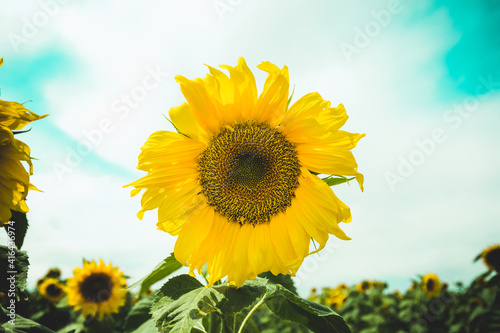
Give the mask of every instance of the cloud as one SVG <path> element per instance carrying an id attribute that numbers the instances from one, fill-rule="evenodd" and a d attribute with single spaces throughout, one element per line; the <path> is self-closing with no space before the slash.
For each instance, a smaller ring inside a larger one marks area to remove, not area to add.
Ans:
<path id="1" fill-rule="evenodd" d="M 20 51 L 24 57 L 40 58 L 50 50 L 56 50 L 78 68 L 53 77 L 49 75 L 37 86 L 46 112 L 51 112 L 43 137 L 37 138 L 36 123 L 31 134 L 34 155 L 44 155 L 36 164 L 34 183 L 46 192 L 29 197 L 31 227 L 26 244 L 32 259 L 31 279 L 43 274 L 48 267 L 60 265 L 70 274 L 71 268 L 79 265 L 82 257 L 91 258 L 101 256 L 126 269 L 127 274 L 139 279 L 172 251 L 175 238 L 155 230 L 155 212 L 146 215 L 144 222 L 134 217 L 139 208 L 139 198 L 131 198 L 121 186 L 144 174 L 134 169 L 141 146 L 153 131 L 173 129 L 164 118 L 170 108 L 184 101 L 174 77 L 178 73 L 190 78 L 203 77 L 208 70 L 202 65 L 235 64 L 239 56 L 244 56 L 256 75 L 258 87 L 262 87 L 266 75 L 254 67 L 265 59 L 289 67 L 295 100 L 306 93 L 316 91 L 334 104 L 343 103 L 350 117 L 345 130 L 367 133 L 354 151 L 360 170 L 366 177 L 365 192 L 361 193 L 355 186 L 340 185 L 333 190 L 352 208 L 354 222 L 343 227 L 354 240 L 345 242 L 332 239 L 332 252 L 325 252 L 320 262 L 315 256 L 306 259 L 299 291 L 306 296 L 309 288 L 331 285 L 342 282 L 356 283 L 365 278 L 386 279 L 402 290 L 415 274 L 433 270 L 446 278 L 468 280 L 483 268 L 471 264 L 469 260 L 498 234 L 494 204 L 499 199 L 491 183 L 498 184 L 498 158 L 492 154 L 498 137 L 493 126 L 499 100 L 498 93 L 481 100 L 467 118 L 454 111 L 455 104 L 463 105 L 471 95 L 456 91 L 447 71 L 446 56 L 461 37 L 446 9 L 433 10 L 429 2 L 401 1 L 401 8 L 382 23 L 380 13 L 390 12 L 389 2 L 378 1 L 365 4 L 336 1 L 298 2 L 292 6 L 286 1 L 242 1 L 233 5 L 221 15 L 211 2 L 150 2 L 148 6 L 109 2 L 88 1 L 84 3 L 68 2 Z M 430 139 L 435 129 L 442 129 L 447 137 L 428 155 L 423 151 L 424 161 L 392 191 L 385 176 L 388 171 L 397 174 L 402 158 L 408 160 L 422 150 L 417 143 Z M 3 3 L 0 9 L 11 14 L 0 26 L 5 31 L 20 31 L 23 17 L 32 17 L 41 7 L 35 3 L 24 8 Z M 86 147 L 92 149 L 60 182 L 52 162 L 67 163 L 69 150 L 77 151 Z M 351 44 L 359 50 L 348 59 L 341 47 L 342 43 Z M 366 33 L 372 29 L 366 47 L 356 43 L 360 31 Z M 12 56 L 17 55 L 4 36 L 0 44 Z M 446 114 L 461 117 L 460 127 L 445 119 Z M 58 140 L 48 136 L 58 131 Z M 45 145 L 54 147 L 45 153 Z"/>

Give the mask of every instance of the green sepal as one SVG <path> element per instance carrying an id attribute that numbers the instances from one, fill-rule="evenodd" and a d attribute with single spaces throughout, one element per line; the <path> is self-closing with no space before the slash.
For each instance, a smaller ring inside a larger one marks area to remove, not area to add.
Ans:
<path id="1" fill-rule="evenodd" d="M 355 179 L 355 177 L 348 178 L 343 176 L 331 175 L 324 178 L 321 178 L 324 182 L 328 184 L 328 186 L 333 186 L 342 184 L 350 181 Z"/>

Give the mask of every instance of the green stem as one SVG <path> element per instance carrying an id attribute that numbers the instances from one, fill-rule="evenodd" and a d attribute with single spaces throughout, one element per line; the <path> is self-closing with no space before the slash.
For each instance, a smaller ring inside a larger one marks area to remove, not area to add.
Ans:
<path id="1" fill-rule="evenodd" d="M 238 331 L 238 333 L 243 333 L 243 331 L 248 321 L 256 311 L 259 307 L 263 305 L 267 299 L 267 292 L 262 298 L 251 310 L 247 315 L 243 321 Z"/>

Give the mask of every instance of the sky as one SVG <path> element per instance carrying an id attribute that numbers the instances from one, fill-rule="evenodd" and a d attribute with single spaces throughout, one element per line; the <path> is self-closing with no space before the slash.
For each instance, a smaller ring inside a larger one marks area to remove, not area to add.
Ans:
<path id="1" fill-rule="evenodd" d="M 307 93 L 317 91 L 334 105 L 343 103 L 350 118 L 343 129 L 367 134 L 353 151 L 365 180 L 365 191 L 347 183 L 333 188 L 338 197 L 351 207 L 354 222 L 341 225 L 352 241 L 331 240 L 321 254 L 307 257 L 295 279 L 300 295 L 307 296 L 311 288 L 357 283 L 365 279 L 388 281 L 391 289 L 406 290 L 417 274 L 437 273 L 444 282 L 468 281 L 486 269 L 472 260 L 484 247 L 500 242 L 499 175 L 500 38 L 497 33 L 500 22 L 500 6 L 497 1 L 485 0 L 458 4 L 452 1 L 285 1 L 213 0 L 128 2 L 112 1 L 41 0 L 0 2 L 0 56 L 5 60 L 0 72 L 1 99 L 22 102 L 35 113 L 51 115 L 30 125 L 32 131 L 21 135 L 36 158 L 31 182 L 44 192 L 30 192 L 28 199 L 30 228 L 22 250 L 28 251 L 31 263 L 28 283 L 32 286 L 50 267 L 60 267 L 64 277 L 71 277 L 73 268 L 81 265 L 82 258 L 111 261 L 135 282 L 173 251 L 176 238 L 156 229 L 156 211 L 147 213 L 141 222 L 136 216 L 141 201 L 121 187 L 145 175 L 135 168 L 141 146 L 153 131 L 174 130 L 165 118 L 170 108 L 185 101 L 173 76 L 180 74 L 191 79 L 206 76 L 207 67 L 222 64 L 236 65 L 238 57 L 243 56 L 255 75 L 260 92 L 266 75 L 255 67 L 263 61 L 288 67 L 295 100 Z"/>

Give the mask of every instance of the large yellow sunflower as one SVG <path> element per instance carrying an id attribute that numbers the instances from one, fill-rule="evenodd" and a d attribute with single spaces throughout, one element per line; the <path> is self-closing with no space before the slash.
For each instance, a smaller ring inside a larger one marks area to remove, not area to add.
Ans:
<path id="1" fill-rule="evenodd" d="M 48 300 L 52 302 L 57 302 L 63 298 L 65 294 L 64 289 L 64 285 L 58 279 L 52 278 L 46 278 L 38 286 L 38 290 L 40 295 Z"/>
<path id="2" fill-rule="evenodd" d="M 85 317 L 89 315 L 94 316 L 98 316 L 100 321 L 105 316 L 114 313 L 118 313 L 119 308 L 125 304 L 127 291 L 125 290 L 126 282 L 122 272 L 120 272 L 118 267 L 113 267 L 112 264 L 106 265 L 101 259 L 98 265 L 95 261 L 89 262 L 85 261 L 82 268 L 75 268 L 73 272 L 74 277 L 67 280 L 67 284 L 66 291 L 69 305 L 74 307 L 75 311 L 81 310 L 82 315 Z"/>
<path id="3" fill-rule="evenodd" d="M 241 57 L 237 66 L 220 65 L 230 73 L 230 77 L 209 65 L 210 74 L 202 79 L 190 80 L 182 76 L 175 76 L 188 103 L 169 109 L 170 120 L 179 132 L 159 131 L 152 134 L 142 148 L 137 168 L 149 174 L 127 186 L 134 186 L 131 195 L 137 195 L 143 188 L 142 208 L 138 215 L 141 220 L 145 211 L 158 208 L 158 228 L 177 237 L 174 253 L 177 260 L 190 268 L 190 274 L 207 264 L 210 284 L 228 275 L 228 282 L 241 286 L 247 278 L 253 279 L 262 272 L 270 271 L 274 274 L 295 274 L 306 256 L 310 254 L 310 243 L 313 238 L 319 245 L 318 251 L 325 246 L 330 234 L 345 240 L 350 240 L 337 224 L 351 221 L 350 209 L 337 198 L 329 186 L 316 175 L 321 174 L 355 176 L 362 189 L 363 177 L 357 170 L 357 164 L 350 151 L 364 135 L 339 130 L 348 119 L 343 105 L 333 107 L 316 92 L 305 95 L 288 108 L 289 90 L 288 70 L 286 66 L 281 69 L 269 62 L 263 62 L 258 68 L 268 73 L 262 93 L 258 95 L 254 76 Z"/>
<path id="4" fill-rule="evenodd" d="M 430 297 L 434 297 L 438 295 L 440 293 L 441 287 L 441 283 L 437 275 L 432 273 L 427 273 L 429 274 L 425 274 L 422 278 L 422 288 L 425 293 Z"/>
<path id="5" fill-rule="evenodd" d="M 487 248 L 483 251 L 481 256 L 484 263 L 489 269 L 494 270 L 498 272 L 500 272 L 500 246 L 498 243 Z"/>
<path id="6" fill-rule="evenodd" d="M 34 186 L 29 183 L 29 177 L 32 173 L 33 169 L 31 161 L 29 146 L 21 141 L 14 138 L 15 131 L 23 129 L 24 126 L 35 120 L 40 119 L 48 115 L 39 116 L 28 110 L 21 104 L 14 102 L 0 100 L 0 226 L 8 223 L 11 217 L 11 210 L 27 213 L 28 209 L 25 200 L 29 190 L 37 190 Z M 21 161 L 27 162 L 29 168 L 29 172 L 26 170 Z M 0 58 L 0 67 L 3 63 L 3 58 Z"/>

